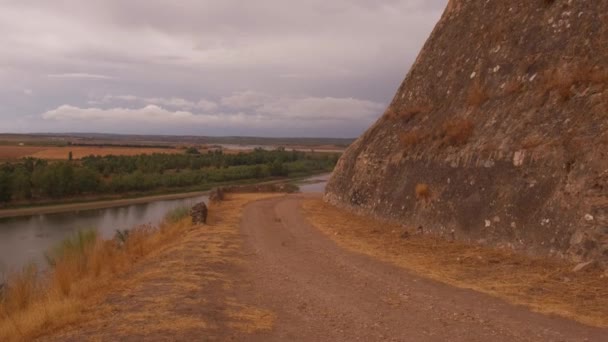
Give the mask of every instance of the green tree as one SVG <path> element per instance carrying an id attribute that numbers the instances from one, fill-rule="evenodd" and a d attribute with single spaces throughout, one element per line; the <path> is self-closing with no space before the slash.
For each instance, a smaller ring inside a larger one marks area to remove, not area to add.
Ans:
<path id="1" fill-rule="evenodd" d="M 285 168 L 283 163 L 278 159 L 271 163 L 269 167 L 269 171 L 271 176 L 287 176 L 288 174 L 287 168 Z"/>
<path id="2" fill-rule="evenodd" d="M 12 196 L 11 190 L 10 179 L 8 172 L 0 171 L 0 203 L 5 203 L 10 201 Z"/>
<path id="3" fill-rule="evenodd" d="M 198 155 L 200 154 L 199 150 L 195 147 L 188 147 L 185 152 L 187 154 L 194 155 Z"/>
<path id="4" fill-rule="evenodd" d="M 30 175 L 25 168 L 19 167 L 14 170 L 11 179 L 11 187 L 12 197 L 15 199 L 30 199 L 32 196 L 32 189 Z"/>

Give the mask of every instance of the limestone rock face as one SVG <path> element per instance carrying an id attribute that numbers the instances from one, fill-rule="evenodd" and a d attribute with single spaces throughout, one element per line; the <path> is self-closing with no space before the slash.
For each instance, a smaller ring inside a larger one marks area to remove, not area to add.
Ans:
<path id="1" fill-rule="evenodd" d="M 348 149 L 339 162 L 327 187 L 325 199 L 340 206 L 394 220 L 438 234 L 450 234 L 453 229 L 457 239 L 574 259 L 608 262 L 608 0 L 561 0 L 499 1 L 451 0 L 446 10 L 384 115 Z"/>

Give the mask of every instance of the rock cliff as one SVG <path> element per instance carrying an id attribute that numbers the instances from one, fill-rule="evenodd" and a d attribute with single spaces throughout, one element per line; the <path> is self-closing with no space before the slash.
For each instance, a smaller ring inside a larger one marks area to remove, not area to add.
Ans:
<path id="1" fill-rule="evenodd" d="M 608 0 L 551 0 L 505 1 L 451 0 L 441 18 L 384 115 L 348 149 L 339 162 L 327 187 L 325 199 L 333 204 L 396 221 L 442 235 L 455 235 L 457 239 L 574 259 L 608 261 L 608 18 Z"/>

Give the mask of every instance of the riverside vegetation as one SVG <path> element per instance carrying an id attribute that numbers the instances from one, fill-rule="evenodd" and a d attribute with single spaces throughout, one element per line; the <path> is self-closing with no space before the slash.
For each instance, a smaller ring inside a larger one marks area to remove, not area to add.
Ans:
<path id="1" fill-rule="evenodd" d="M 19 162 L 0 165 L 0 206 L 10 204 L 25 204 L 53 200 L 95 195 L 138 193 L 156 191 L 170 191 L 184 189 L 206 189 L 216 184 L 225 182 L 261 180 L 273 177 L 302 176 L 332 170 L 339 157 L 339 153 L 309 153 L 297 151 L 288 151 L 282 148 L 271 151 L 257 149 L 249 153 L 227 154 L 217 151 L 200 154 L 196 149 L 190 150 L 185 154 L 159 154 L 128 156 L 91 156 L 76 160 L 53 162 L 31 158 L 26 158 Z"/>
<path id="2" fill-rule="evenodd" d="M 0 279 L 0 325 L 0 341 L 26 341 L 36 337 L 41 332 L 52 330 L 69 323 L 77 321 L 83 309 L 106 289 L 116 278 L 130 270 L 139 260 L 169 244 L 191 227 L 187 208 L 179 208 L 167 214 L 164 221 L 157 227 L 146 225 L 136 227 L 128 232 L 118 231 L 114 240 L 103 240 L 93 231 L 81 231 L 60 243 L 47 254 L 48 269 L 42 272 L 34 265 L 27 266 L 23 270 L 6 275 L 6 279 Z"/>

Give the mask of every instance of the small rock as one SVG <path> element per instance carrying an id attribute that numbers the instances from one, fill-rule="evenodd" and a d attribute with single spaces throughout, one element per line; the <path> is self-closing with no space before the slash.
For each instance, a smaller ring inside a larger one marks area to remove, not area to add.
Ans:
<path id="1" fill-rule="evenodd" d="M 486 228 L 491 226 L 491 221 L 489 220 L 485 220 L 485 226 Z"/>
<path id="2" fill-rule="evenodd" d="M 572 271 L 575 272 L 579 272 L 584 270 L 590 267 L 591 266 L 596 262 L 594 261 L 587 261 L 589 262 L 580 263 L 574 267 Z"/>
<path id="3" fill-rule="evenodd" d="M 588 221 L 593 221 L 594 219 L 594 217 L 590 214 L 586 214 L 585 216 L 585 220 Z"/>

